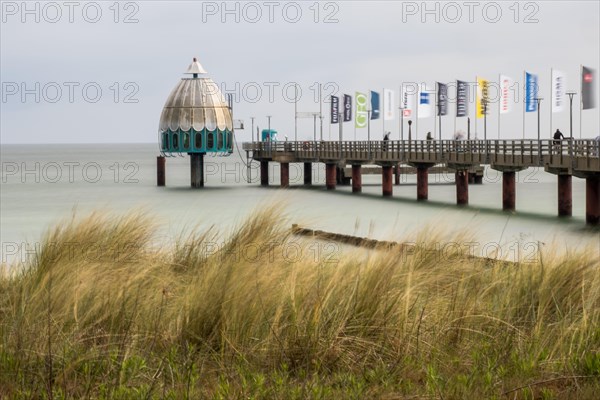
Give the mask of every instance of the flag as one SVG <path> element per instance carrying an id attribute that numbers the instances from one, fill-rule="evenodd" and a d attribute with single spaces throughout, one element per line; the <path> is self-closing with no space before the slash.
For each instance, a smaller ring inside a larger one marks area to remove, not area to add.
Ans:
<path id="1" fill-rule="evenodd" d="M 564 111 L 566 101 L 565 97 L 566 93 L 566 77 L 564 73 L 560 71 L 552 69 L 552 91 L 551 95 L 552 107 L 552 113 L 555 113 Z"/>
<path id="2" fill-rule="evenodd" d="M 447 85 L 442 83 L 437 82 L 437 116 L 443 116 L 447 115 L 447 110 L 448 106 L 447 102 L 448 98 L 447 93 Z"/>
<path id="3" fill-rule="evenodd" d="M 410 118 L 412 117 L 414 108 L 414 95 L 419 93 L 418 92 L 416 87 L 409 88 L 405 86 L 402 86 L 401 95 L 401 102 L 403 110 L 403 117 Z"/>
<path id="4" fill-rule="evenodd" d="M 331 111 L 330 120 L 331 124 L 337 124 L 339 121 L 339 98 L 336 96 L 331 95 Z"/>
<path id="5" fill-rule="evenodd" d="M 537 103 L 536 99 L 538 95 L 538 79 L 537 75 L 526 72 L 525 93 L 525 108 L 526 112 L 533 112 L 537 111 Z"/>
<path id="6" fill-rule="evenodd" d="M 419 119 L 423 118 L 427 118 L 431 116 L 431 93 L 427 89 L 419 93 L 418 116 Z"/>
<path id="7" fill-rule="evenodd" d="M 581 91 L 582 107 L 585 111 L 585 109 L 590 109 L 595 108 L 595 81 L 594 83 L 596 73 L 593 69 L 586 67 L 582 67 L 582 73 L 581 77 L 582 86 Z"/>
<path id="8" fill-rule="evenodd" d="M 468 92 L 468 83 L 464 81 L 457 80 L 457 96 L 456 117 L 463 117 L 468 115 L 468 103 L 469 99 Z"/>
<path id="9" fill-rule="evenodd" d="M 367 109 L 367 104 L 368 100 L 366 95 L 362 93 L 357 92 L 355 93 L 356 105 L 356 109 L 355 128 L 365 128 L 367 125 L 368 114 Z"/>
<path id="10" fill-rule="evenodd" d="M 485 79 L 481 78 L 477 78 L 476 108 L 477 112 L 477 118 L 481 118 L 487 113 L 489 106 L 489 81 Z M 483 109 L 485 105 L 485 110 Z"/>
<path id="11" fill-rule="evenodd" d="M 500 83 L 499 81 L 500 89 L 500 114 L 504 114 L 510 112 L 512 108 L 510 92 L 511 88 L 513 84 L 513 79 L 507 76 L 500 75 Z"/>
<path id="12" fill-rule="evenodd" d="M 352 96 L 348 95 L 344 95 L 344 108 L 343 115 L 344 113 L 343 120 L 344 122 L 348 122 L 352 120 Z"/>
<path id="13" fill-rule="evenodd" d="M 380 96 L 378 92 L 371 91 L 371 118 L 372 120 L 379 119 L 380 115 Z"/>
<path id="14" fill-rule="evenodd" d="M 388 121 L 391 120 L 395 120 L 394 94 L 394 90 L 384 89 L 383 93 L 384 99 L 383 103 L 384 113 L 384 120 Z"/>

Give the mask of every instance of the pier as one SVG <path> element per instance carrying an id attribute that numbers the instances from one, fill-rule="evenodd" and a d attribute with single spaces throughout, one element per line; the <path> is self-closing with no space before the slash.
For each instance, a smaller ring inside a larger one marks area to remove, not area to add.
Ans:
<path id="1" fill-rule="evenodd" d="M 312 163 L 325 163 L 327 190 L 335 190 L 338 184 L 352 185 L 352 193 L 362 193 L 362 174 L 374 172 L 374 165 L 382 178 L 382 196 L 392 197 L 394 184 L 399 185 L 401 173 L 409 168 L 416 173 L 417 183 L 416 200 L 427 201 L 429 197 L 429 173 L 453 172 L 456 189 L 456 205 L 463 206 L 469 205 L 469 184 L 482 184 L 485 165 L 502 173 L 502 210 L 513 212 L 516 207 L 516 173 L 532 167 L 539 168 L 557 176 L 557 191 L 558 195 L 557 214 L 562 217 L 572 217 L 572 176 L 586 180 L 586 222 L 590 225 L 600 225 L 600 143 L 597 139 L 575 140 L 471 140 L 468 134 L 466 140 L 411 140 L 411 120 L 409 120 L 409 140 L 355 141 L 343 141 L 342 130 L 338 141 L 316 141 L 316 128 L 313 141 L 278 141 L 276 130 L 263 130 L 262 140 L 248 143 L 243 144 L 247 159 L 260 162 L 260 186 L 269 186 L 269 162 L 280 163 L 280 186 L 287 189 L 290 185 L 289 177 L 290 163 L 303 163 L 304 186 L 312 185 Z M 166 186 L 166 156 L 189 154 L 191 188 L 204 188 L 204 158 L 206 154 L 229 155 L 233 153 L 234 145 L 233 101 L 224 97 L 197 59 L 193 59 L 185 73 L 188 77 L 182 78 L 171 92 L 164 106 L 159 123 L 159 140 L 160 154 L 157 158 L 157 186 Z"/>
<path id="2" fill-rule="evenodd" d="M 382 178 L 382 196 L 392 196 L 394 176 L 397 184 L 401 166 L 416 168 L 417 182 L 416 200 L 424 201 L 428 200 L 428 175 L 433 168 L 455 171 L 456 203 L 463 206 L 469 203 L 469 183 L 481 183 L 483 166 L 502 172 L 502 210 L 515 211 L 516 197 L 515 173 L 529 168 L 538 167 L 557 176 L 557 190 L 558 194 L 557 215 L 572 216 L 572 200 L 571 181 L 573 176 L 586 180 L 586 224 L 600 226 L 600 146 L 598 140 L 564 140 L 557 144 L 552 140 L 453 140 L 431 141 L 416 140 L 406 141 L 349 141 L 255 142 L 242 144 L 248 158 L 260 162 L 261 186 L 267 186 L 269 181 L 269 162 L 279 163 L 281 172 L 281 187 L 289 187 L 289 163 L 304 163 L 304 185 L 312 185 L 312 163 L 324 163 L 326 167 L 326 189 L 335 190 L 338 183 L 344 181 L 337 175 L 345 175 L 347 166 L 351 168 L 351 177 L 343 177 L 346 182 L 351 181 L 353 193 L 360 193 L 362 189 L 362 167 L 368 165 L 379 165 Z"/>

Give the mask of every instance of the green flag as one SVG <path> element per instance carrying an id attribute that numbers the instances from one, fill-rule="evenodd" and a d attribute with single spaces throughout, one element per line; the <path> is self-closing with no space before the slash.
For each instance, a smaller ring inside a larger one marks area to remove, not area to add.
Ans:
<path id="1" fill-rule="evenodd" d="M 368 114 L 367 108 L 368 100 L 367 96 L 363 93 L 355 92 L 356 111 L 355 124 L 356 128 L 364 128 L 367 126 Z"/>

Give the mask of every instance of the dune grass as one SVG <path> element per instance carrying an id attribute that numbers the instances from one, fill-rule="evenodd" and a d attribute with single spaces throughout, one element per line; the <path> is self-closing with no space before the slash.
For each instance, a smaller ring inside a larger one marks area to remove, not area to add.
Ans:
<path id="1" fill-rule="evenodd" d="M 0 277 L 0 398 L 222 399 L 229 398 L 285 399 L 324 398 L 556 399 L 595 398 L 600 391 L 600 266 L 592 251 L 569 254 L 544 254 L 540 262 L 510 263 L 468 257 L 462 253 L 440 255 L 431 250 L 435 237 L 419 241 L 408 256 L 395 249 L 381 249 L 367 255 L 359 250 L 331 253 L 326 244 L 290 237 L 290 223 L 276 205 L 257 212 L 224 238 L 215 228 L 179 236 L 173 246 L 155 244 L 157 226 L 143 212 L 126 215 L 95 214 L 67 221 L 46 232 L 40 249 L 30 259 L 11 268 L 14 272 Z"/>

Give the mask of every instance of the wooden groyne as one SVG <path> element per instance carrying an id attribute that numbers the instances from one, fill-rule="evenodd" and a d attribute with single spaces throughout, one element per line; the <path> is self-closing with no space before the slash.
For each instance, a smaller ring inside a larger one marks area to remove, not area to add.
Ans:
<path id="1" fill-rule="evenodd" d="M 348 235 L 329 232 L 299 227 L 299 224 L 292 224 L 292 234 L 300 236 L 307 236 L 323 240 L 328 240 L 363 248 L 374 249 L 388 249 L 397 248 L 400 250 L 405 249 L 408 245 L 396 242 L 388 241 L 383 241 Z"/>
<path id="2" fill-rule="evenodd" d="M 397 251 L 401 254 L 408 252 L 418 247 L 416 243 L 402 243 L 390 241 L 384 241 L 343 234 L 329 232 L 300 227 L 298 224 L 293 224 L 291 230 L 293 235 L 309 237 L 320 240 L 327 241 L 331 241 L 357 247 L 375 250 L 393 250 Z M 514 266 L 519 264 L 518 262 L 491 258 L 490 257 L 476 256 L 472 254 L 464 254 L 465 258 L 471 260 L 480 260 L 485 262 L 485 266 Z M 446 256 L 442 250 L 432 250 L 442 256 Z"/>

